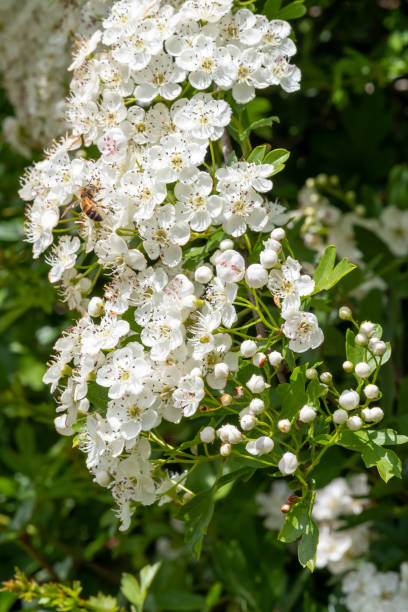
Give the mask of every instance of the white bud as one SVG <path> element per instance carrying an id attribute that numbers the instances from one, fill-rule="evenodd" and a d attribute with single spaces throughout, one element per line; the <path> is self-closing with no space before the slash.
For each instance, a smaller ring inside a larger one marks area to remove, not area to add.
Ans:
<path id="1" fill-rule="evenodd" d="M 342 367 L 344 371 L 349 373 L 353 371 L 354 370 L 354 366 L 352 362 L 347 360 L 343 362 Z"/>
<path id="2" fill-rule="evenodd" d="M 203 376 L 202 369 L 199 367 L 195 367 L 191 370 L 190 375 L 192 376 L 201 377 Z"/>
<path id="3" fill-rule="evenodd" d="M 355 367 L 355 372 L 358 377 L 363 378 L 367 378 L 370 374 L 370 366 L 365 362 L 359 362 Z"/>
<path id="4" fill-rule="evenodd" d="M 348 418 L 347 422 L 347 426 L 350 430 L 355 431 L 359 430 L 363 426 L 363 422 L 359 416 L 355 415 Z"/>
<path id="5" fill-rule="evenodd" d="M 283 475 L 293 474 L 296 470 L 298 466 L 298 462 L 297 458 L 294 454 L 290 452 L 285 452 L 278 464 L 279 469 Z"/>
<path id="6" fill-rule="evenodd" d="M 230 372 L 230 370 L 229 366 L 225 363 L 216 363 L 214 367 L 214 376 L 217 378 L 227 378 Z"/>
<path id="7" fill-rule="evenodd" d="M 257 351 L 257 347 L 256 343 L 252 340 L 246 340 L 241 343 L 240 348 L 241 354 L 245 357 L 250 357 L 254 356 Z"/>
<path id="8" fill-rule="evenodd" d="M 338 312 L 339 316 L 340 319 L 345 320 L 350 320 L 352 317 L 352 312 L 350 308 L 346 306 L 341 306 L 343 307 L 340 307 Z"/>
<path id="9" fill-rule="evenodd" d="M 224 283 L 233 283 L 241 281 L 243 279 L 245 272 L 245 261 L 241 254 L 234 250 L 226 250 L 217 258 L 216 267 L 217 275 Z"/>
<path id="10" fill-rule="evenodd" d="M 245 414 L 247 415 L 243 415 L 240 419 L 240 425 L 243 431 L 248 431 L 254 428 L 255 427 L 257 422 L 255 417 L 254 416 L 250 414 Z"/>
<path id="11" fill-rule="evenodd" d="M 215 430 L 214 428 L 210 426 L 206 426 L 200 433 L 200 438 L 203 443 L 211 443 L 214 441 L 215 437 Z"/>
<path id="12" fill-rule="evenodd" d="M 278 253 L 281 251 L 282 247 L 279 241 L 276 240 L 272 238 L 271 238 L 269 239 L 268 240 L 268 249 L 274 250 L 274 251 Z"/>
<path id="13" fill-rule="evenodd" d="M 227 443 L 225 443 L 221 445 L 220 450 L 220 454 L 225 457 L 229 455 L 230 455 L 232 448 L 231 449 L 231 444 Z"/>
<path id="14" fill-rule="evenodd" d="M 318 374 L 317 370 L 314 368 L 307 368 L 305 374 L 307 379 L 310 380 L 317 378 Z"/>
<path id="15" fill-rule="evenodd" d="M 274 240 L 281 241 L 285 238 L 286 233 L 284 229 L 279 227 L 277 227 L 272 231 L 270 235 Z"/>
<path id="16" fill-rule="evenodd" d="M 260 253 L 260 261 L 262 265 L 265 269 L 269 269 L 273 267 L 276 263 L 278 259 L 277 253 L 274 250 L 270 249 L 266 249 Z"/>
<path id="17" fill-rule="evenodd" d="M 376 337 L 372 337 L 373 338 L 370 338 L 368 343 L 368 347 L 372 352 L 373 350 L 380 340 Z"/>
<path id="18" fill-rule="evenodd" d="M 272 451 L 274 447 L 274 443 L 272 439 L 268 436 L 262 436 L 256 440 L 256 447 L 258 451 L 259 454 L 264 454 L 268 453 Z"/>
<path id="19" fill-rule="evenodd" d="M 287 433 L 290 431 L 291 425 L 290 421 L 287 419 L 282 419 L 278 421 L 277 426 L 279 430 L 283 433 Z"/>
<path id="20" fill-rule="evenodd" d="M 364 389 L 364 393 L 368 399 L 374 399 L 378 398 L 380 392 L 378 386 L 374 384 L 368 384 Z"/>
<path id="21" fill-rule="evenodd" d="M 304 405 L 300 411 L 299 415 L 299 419 L 304 423 L 309 423 L 313 421 L 316 417 L 316 413 L 315 409 L 311 406 L 307 405 Z"/>
<path id="22" fill-rule="evenodd" d="M 247 269 L 245 275 L 245 279 L 248 286 L 255 289 L 265 286 L 268 280 L 268 273 L 262 265 L 258 264 L 251 264 Z"/>
<path id="23" fill-rule="evenodd" d="M 256 398 L 252 399 L 249 405 L 249 410 L 251 414 L 256 415 L 262 413 L 265 407 L 264 402 L 261 398 Z"/>
<path id="24" fill-rule="evenodd" d="M 369 337 L 371 337 L 375 331 L 376 327 L 374 323 L 367 321 L 360 325 L 360 332 Z"/>
<path id="25" fill-rule="evenodd" d="M 368 338 L 365 334 L 361 333 L 358 333 L 355 337 L 355 344 L 359 346 L 367 346 L 368 342 Z"/>
<path id="26" fill-rule="evenodd" d="M 338 409 L 334 411 L 333 416 L 333 422 L 339 425 L 345 423 L 348 419 L 348 415 L 346 411 L 342 409 Z"/>
<path id="27" fill-rule="evenodd" d="M 257 353 L 253 356 L 252 361 L 253 365 L 261 368 L 265 364 L 266 360 L 266 355 L 263 353 Z"/>
<path id="28" fill-rule="evenodd" d="M 231 404 L 233 401 L 233 399 L 231 395 L 227 393 L 224 393 L 221 397 L 220 399 L 221 403 L 223 406 L 227 406 Z M 216 379 L 220 381 L 226 380 L 227 379 Z M 219 386 L 215 387 L 218 388 L 218 387 Z"/>
<path id="29" fill-rule="evenodd" d="M 253 374 L 249 380 L 246 384 L 247 388 L 253 393 L 261 393 L 265 390 L 267 386 L 265 381 L 263 377 L 262 376 Z"/>
<path id="30" fill-rule="evenodd" d="M 269 354 L 268 359 L 271 366 L 275 368 L 279 366 L 282 362 L 283 358 L 282 354 L 278 351 L 274 351 Z"/>
<path id="31" fill-rule="evenodd" d="M 229 239 L 225 239 L 221 241 L 219 245 L 219 249 L 222 251 L 233 249 L 234 245 L 233 241 Z"/>
<path id="32" fill-rule="evenodd" d="M 199 283 L 204 284 L 208 283 L 211 279 L 213 275 L 212 269 L 208 266 L 199 266 L 195 271 L 195 276 L 194 274 L 195 281 Z"/>
<path id="33" fill-rule="evenodd" d="M 320 380 L 322 383 L 329 384 L 332 380 L 332 374 L 329 372 L 323 372 L 320 376 Z"/>
<path id="34" fill-rule="evenodd" d="M 383 356 L 387 349 L 387 346 L 385 342 L 380 340 L 375 344 L 375 345 L 373 349 L 372 349 L 375 356 Z"/>
<path id="35" fill-rule="evenodd" d="M 360 398 L 359 394 L 355 391 L 350 389 L 351 390 L 344 390 L 341 394 L 339 398 L 339 405 L 346 410 L 353 410 L 358 406 L 360 402 Z"/>
<path id="36" fill-rule="evenodd" d="M 384 414 L 383 410 L 379 407 L 372 407 L 371 410 L 371 417 L 373 422 L 378 422 L 382 420 L 384 416 Z"/>
<path id="37" fill-rule="evenodd" d="M 225 424 L 218 429 L 216 433 L 219 438 L 220 438 L 222 442 L 226 443 L 235 444 L 240 443 L 242 439 L 242 434 L 238 428 L 233 425 L 229 424 Z"/>
<path id="38" fill-rule="evenodd" d="M 97 317 L 101 316 L 104 312 L 104 302 L 102 298 L 96 296 L 91 298 L 88 305 L 88 311 L 89 315 L 93 317 Z"/>

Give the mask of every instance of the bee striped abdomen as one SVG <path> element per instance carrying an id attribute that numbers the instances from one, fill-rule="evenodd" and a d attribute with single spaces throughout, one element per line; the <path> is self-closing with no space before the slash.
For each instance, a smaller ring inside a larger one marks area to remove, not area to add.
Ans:
<path id="1" fill-rule="evenodd" d="M 84 213 L 91 219 L 98 222 L 102 221 L 102 217 L 94 203 L 89 197 L 84 197 L 81 201 L 81 208 Z"/>

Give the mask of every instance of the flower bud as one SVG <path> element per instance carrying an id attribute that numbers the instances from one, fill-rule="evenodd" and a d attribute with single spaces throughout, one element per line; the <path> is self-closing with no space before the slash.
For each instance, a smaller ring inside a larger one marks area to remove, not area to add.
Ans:
<path id="1" fill-rule="evenodd" d="M 350 320 L 352 317 L 352 313 L 351 309 L 347 306 L 343 306 L 339 308 L 338 314 L 340 319 L 345 320 Z"/>
<path id="2" fill-rule="evenodd" d="M 376 327 L 374 323 L 367 321 L 360 325 L 360 332 L 370 338 L 373 334 L 375 331 Z"/>
<path id="3" fill-rule="evenodd" d="M 314 368 L 307 368 L 305 374 L 307 379 L 310 380 L 317 378 L 318 374 L 317 370 Z"/>
<path id="4" fill-rule="evenodd" d="M 375 356 L 383 356 L 387 349 L 387 346 L 385 342 L 380 340 L 375 344 L 375 345 L 373 349 L 372 350 Z"/>
<path id="5" fill-rule="evenodd" d="M 225 424 L 218 429 L 216 433 L 223 443 L 227 443 L 234 444 L 240 443 L 242 439 L 242 434 L 238 428 L 233 425 L 229 424 Z"/>
<path id="6" fill-rule="evenodd" d="M 332 374 L 329 372 L 323 372 L 320 376 L 320 380 L 322 383 L 329 384 L 332 380 Z"/>
<path id="7" fill-rule="evenodd" d="M 89 315 L 93 317 L 97 317 L 101 316 L 104 312 L 104 302 L 102 298 L 96 296 L 91 298 L 88 305 L 88 311 Z"/>
<path id="8" fill-rule="evenodd" d="M 277 426 L 279 430 L 283 433 L 287 433 L 290 431 L 291 425 L 290 421 L 287 419 L 282 419 L 278 421 Z"/>
<path id="9" fill-rule="evenodd" d="M 262 376 L 253 374 L 250 379 L 246 384 L 247 388 L 253 393 L 261 393 L 265 390 L 267 386 L 265 381 L 263 377 Z"/>
<path id="10" fill-rule="evenodd" d="M 355 337 L 355 344 L 359 346 L 367 346 L 368 342 L 368 338 L 365 334 L 361 333 L 358 333 Z"/>
<path id="11" fill-rule="evenodd" d="M 288 475 L 293 474 L 296 470 L 298 466 L 298 462 L 297 458 L 293 453 L 289 452 L 285 452 L 278 464 L 279 469 L 283 475 Z"/>
<path id="12" fill-rule="evenodd" d="M 249 410 L 251 414 L 256 415 L 262 413 L 265 407 L 264 402 L 261 398 L 256 398 L 252 399 L 249 405 Z"/>
<path id="13" fill-rule="evenodd" d="M 353 410 L 359 405 L 360 401 L 360 396 L 356 391 L 352 390 L 344 390 L 341 394 L 339 398 L 339 405 L 346 410 Z"/>
<path id="14" fill-rule="evenodd" d="M 194 274 L 195 281 L 201 284 L 205 284 L 209 282 L 211 279 L 213 275 L 212 269 L 208 266 L 199 266 L 195 271 L 195 276 Z"/>
<path id="15" fill-rule="evenodd" d="M 309 423 L 313 421 L 316 417 L 316 411 L 313 407 L 308 405 L 304 405 L 300 411 L 299 414 L 299 419 L 304 423 Z"/>
<path id="16" fill-rule="evenodd" d="M 273 267 L 276 263 L 278 261 L 278 257 L 276 252 L 271 249 L 266 249 L 260 253 L 260 261 L 262 265 L 265 269 L 269 269 Z"/>
<path id="17" fill-rule="evenodd" d="M 217 378 L 227 378 L 230 372 L 230 368 L 227 364 L 222 362 L 223 363 L 219 363 L 215 364 L 214 369 L 214 376 Z"/>
<path id="18" fill-rule="evenodd" d="M 280 227 L 276 227 L 270 234 L 271 238 L 280 242 L 285 238 L 286 233 L 284 229 Z"/>
<path id="19" fill-rule="evenodd" d="M 268 249 L 270 249 L 278 253 L 281 251 L 282 247 L 279 241 L 276 240 L 272 238 L 270 238 L 267 243 L 268 245 Z"/>
<path id="20" fill-rule="evenodd" d="M 221 241 L 219 245 L 219 249 L 222 251 L 230 250 L 233 249 L 234 245 L 233 241 L 229 239 L 225 239 Z"/>
<path id="21" fill-rule="evenodd" d="M 363 378 L 367 378 L 370 374 L 370 366 L 365 362 L 359 362 L 355 367 L 355 372 L 358 377 Z"/>
<path id="22" fill-rule="evenodd" d="M 236 386 L 234 389 L 234 398 L 238 398 L 239 399 L 243 397 L 244 395 L 244 388 L 241 384 L 240 386 Z"/>
<path id="23" fill-rule="evenodd" d="M 364 393 L 368 399 L 374 399 L 378 398 L 380 392 L 378 386 L 374 384 L 368 384 L 364 389 Z"/>
<path id="24" fill-rule="evenodd" d="M 223 406 L 227 406 L 231 404 L 233 400 L 232 396 L 226 393 L 222 395 L 220 399 L 221 403 Z"/>
<path id="25" fill-rule="evenodd" d="M 334 411 L 333 416 L 333 422 L 336 424 L 340 425 L 345 423 L 348 419 L 348 415 L 346 411 L 342 409 L 338 409 Z"/>
<path id="26" fill-rule="evenodd" d="M 363 418 L 366 422 L 378 422 L 382 420 L 384 416 L 384 413 L 382 409 L 378 407 L 374 407 L 370 408 L 365 408 L 362 410 L 362 414 Z"/>
<path id="27" fill-rule="evenodd" d="M 245 414 L 247 415 L 242 416 L 240 420 L 240 425 L 243 431 L 249 431 L 255 427 L 257 422 L 254 416 L 250 414 Z"/>
<path id="28" fill-rule="evenodd" d="M 262 287 L 267 284 L 268 278 L 268 273 L 262 265 L 258 264 L 251 264 L 247 269 L 245 274 L 245 278 L 247 285 L 251 288 L 257 289 Z"/>
<path id="29" fill-rule="evenodd" d="M 220 452 L 221 456 L 225 457 L 229 455 L 230 455 L 232 448 L 231 449 L 231 444 L 227 443 L 223 443 L 220 448 Z"/>
<path id="30" fill-rule="evenodd" d="M 245 272 L 245 261 L 241 254 L 234 250 L 229 249 L 223 252 L 217 259 L 216 266 L 217 275 L 224 283 L 235 283 L 240 281 L 243 279 Z"/>
<path id="31" fill-rule="evenodd" d="M 200 438 L 203 443 L 211 443 L 214 441 L 215 437 L 215 430 L 214 428 L 210 426 L 206 426 L 200 433 Z"/>
<path id="32" fill-rule="evenodd" d="M 240 348 L 241 354 L 245 357 L 250 357 L 254 356 L 257 351 L 257 347 L 256 343 L 252 340 L 246 340 L 241 343 Z"/>
<path id="33" fill-rule="evenodd" d="M 260 368 L 264 366 L 266 362 L 266 355 L 263 353 L 257 353 L 253 356 L 252 361 L 253 365 Z"/>
<path id="34" fill-rule="evenodd" d="M 290 505 L 288 504 L 282 504 L 280 509 L 283 514 L 287 514 L 290 510 Z"/>
<path id="35" fill-rule="evenodd" d="M 354 370 L 354 366 L 352 362 L 347 360 L 343 362 L 342 367 L 345 372 L 349 373 L 353 371 Z"/>
<path id="36" fill-rule="evenodd" d="M 278 351 L 274 351 L 269 354 L 268 359 L 271 366 L 275 368 L 279 366 L 282 362 L 283 358 L 282 354 Z"/>
<path id="37" fill-rule="evenodd" d="M 348 418 L 347 422 L 347 426 L 351 431 L 355 431 L 359 430 L 363 426 L 363 422 L 359 416 L 355 415 Z"/>
<path id="38" fill-rule="evenodd" d="M 246 447 L 246 451 L 253 456 L 257 456 L 261 455 L 266 454 L 272 451 L 274 447 L 274 443 L 272 439 L 268 436 L 261 436 L 256 440 L 252 440 L 247 443 Z"/>

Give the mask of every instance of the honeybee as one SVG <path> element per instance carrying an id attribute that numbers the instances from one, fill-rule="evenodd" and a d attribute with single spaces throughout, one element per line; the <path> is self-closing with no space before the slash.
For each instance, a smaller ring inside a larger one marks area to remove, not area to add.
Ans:
<path id="1" fill-rule="evenodd" d="M 88 216 L 91 220 L 99 222 L 102 221 L 102 217 L 93 199 L 95 195 L 97 189 L 94 185 L 90 184 L 81 189 L 80 194 L 80 205 L 82 212 Z"/>
<path id="2" fill-rule="evenodd" d="M 102 221 L 102 217 L 94 201 L 94 198 L 98 188 L 92 184 L 88 184 L 80 190 L 78 198 L 82 212 L 88 216 L 91 220 L 99 222 Z M 63 218 L 76 203 L 76 201 L 67 207 L 64 212 L 61 218 Z"/>

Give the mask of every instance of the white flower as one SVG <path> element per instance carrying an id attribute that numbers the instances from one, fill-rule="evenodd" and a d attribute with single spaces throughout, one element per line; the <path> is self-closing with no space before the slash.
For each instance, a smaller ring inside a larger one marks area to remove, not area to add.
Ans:
<path id="1" fill-rule="evenodd" d="M 253 231 L 262 231 L 267 221 L 266 211 L 263 206 L 263 200 L 261 196 L 252 189 L 242 189 L 238 184 L 232 183 L 228 192 L 222 192 L 222 196 L 224 201 L 223 216 L 224 220 L 222 226 L 224 231 L 234 237 L 238 237 L 245 233 L 248 225 Z"/>
<path id="2" fill-rule="evenodd" d="M 53 239 L 52 230 L 57 226 L 59 219 L 59 214 L 58 209 L 49 207 L 48 209 L 33 205 L 28 213 L 28 220 L 25 226 L 26 241 L 33 244 L 33 257 L 38 258 L 41 253 L 52 243 Z"/>
<path id="3" fill-rule="evenodd" d="M 173 399 L 176 407 L 180 408 L 185 417 L 190 417 L 195 413 L 199 405 L 205 394 L 203 379 L 200 376 L 190 375 L 181 379 L 176 390 L 173 393 Z"/>
<path id="4" fill-rule="evenodd" d="M 196 143 L 180 134 L 170 134 L 161 138 L 161 144 L 150 148 L 148 152 L 148 161 L 152 168 L 155 168 L 157 180 L 164 182 L 169 183 L 179 180 L 183 182 L 192 182 L 199 172 L 197 166 L 203 163 L 207 149 L 207 142 Z"/>
<path id="5" fill-rule="evenodd" d="M 213 182 L 210 175 L 205 172 L 199 172 L 194 181 L 189 184 L 177 183 L 174 192 L 177 199 L 175 210 L 177 216 L 189 222 L 190 227 L 193 231 L 200 232 L 205 231 L 211 224 L 215 218 L 219 217 L 222 211 L 223 201 L 218 195 L 210 195 L 213 188 Z"/>
<path id="6" fill-rule="evenodd" d="M 272 189 L 272 181 L 267 178 L 274 172 L 274 166 L 270 164 L 258 164 L 242 161 L 230 165 L 224 168 L 219 168 L 216 173 L 216 177 L 218 181 L 217 188 L 220 192 L 224 192 L 228 193 L 231 189 L 231 184 L 244 190 L 253 189 L 262 193 L 266 193 Z"/>
<path id="7" fill-rule="evenodd" d="M 81 244 L 78 237 L 62 236 L 59 241 L 58 246 L 53 248 L 53 253 L 46 258 L 47 263 L 52 266 L 52 267 L 49 273 L 49 279 L 51 283 L 58 282 L 61 278 L 64 271 L 70 269 L 75 265 L 76 259 L 76 254 Z"/>
<path id="8" fill-rule="evenodd" d="M 238 42 L 244 45 L 253 46 L 259 43 L 263 35 L 263 30 L 259 28 L 258 21 L 258 17 L 248 9 L 240 9 L 234 14 L 228 14 L 221 19 L 218 25 L 220 29 L 220 36 L 226 41 L 234 43 Z"/>
<path id="9" fill-rule="evenodd" d="M 242 49 L 238 46 L 229 44 L 227 48 L 232 58 L 233 67 L 237 72 L 237 76 L 236 81 L 232 88 L 232 94 L 235 100 L 241 104 L 246 104 L 255 97 L 255 88 L 264 88 L 268 86 L 268 76 L 267 72 L 263 66 L 263 55 L 258 49 Z"/>
<path id="10" fill-rule="evenodd" d="M 405 257 L 408 253 L 408 210 L 402 210 L 393 205 L 390 205 L 385 207 L 380 216 L 380 229 L 378 232 L 380 238 L 384 240 L 391 251 L 396 257 Z"/>
<path id="11" fill-rule="evenodd" d="M 312 313 L 299 311 L 295 309 L 291 310 L 285 314 L 285 322 L 282 326 L 282 330 L 286 337 L 290 339 L 289 349 L 297 353 L 302 353 L 310 349 L 314 349 L 321 345 L 324 339 L 323 331 L 319 328 L 316 316 Z"/>
<path id="12" fill-rule="evenodd" d="M 170 203 L 158 208 L 155 216 L 151 219 L 139 223 L 140 234 L 143 239 L 143 245 L 150 258 L 154 260 L 160 256 L 162 262 L 170 267 L 174 267 L 181 261 L 182 253 L 181 246 L 187 243 L 189 239 L 190 233 L 188 225 L 184 222 L 178 219 L 174 208 Z"/>
<path id="13" fill-rule="evenodd" d="M 192 86 L 199 90 L 208 89 L 213 80 L 216 85 L 225 89 L 230 88 L 237 75 L 233 68 L 231 71 L 231 59 L 228 52 L 225 48 L 219 48 L 212 37 L 199 34 L 192 38 L 191 42 L 177 55 L 176 60 L 177 65 L 189 72 L 188 79 Z"/>
<path id="14" fill-rule="evenodd" d="M 130 327 L 128 322 L 108 313 L 103 317 L 98 325 L 89 323 L 81 335 L 81 345 L 83 353 L 87 355 L 95 355 L 101 350 L 106 350 L 116 348 L 120 338 L 129 332 Z"/>
<path id="15" fill-rule="evenodd" d="M 223 100 L 215 100 L 209 93 L 199 93 L 189 100 L 184 99 L 179 101 L 177 110 L 174 116 L 174 123 L 182 131 L 191 133 L 193 137 L 199 140 L 216 140 L 221 137 L 225 126 L 229 124 L 231 116 L 231 108 L 228 103 Z"/>
<path id="16" fill-rule="evenodd" d="M 141 340 L 145 346 L 151 347 L 151 359 L 159 361 L 163 361 L 168 357 L 169 353 L 179 347 L 183 342 L 184 329 L 180 317 L 172 316 L 165 312 L 160 310 L 154 314 L 148 326 L 144 327 L 141 333 Z"/>
<path id="17" fill-rule="evenodd" d="M 127 391 L 121 398 L 109 400 L 106 416 L 108 422 L 114 431 L 119 431 L 124 440 L 132 440 L 138 437 L 141 431 L 148 431 L 156 425 L 158 419 L 156 411 L 152 407 L 155 397 L 151 394 L 145 395 L 142 393 L 135 395 Z"/>
<path id="18" fill-rule="evenodd" d="M 309 295 L 315 290 L 315 283 L 309 275 L 300 275 L 301 266 L 299 262 L 289 256 L 282 265 L 281 271 L 273 268 L 269 274 L 268 287 L 272 294 L 283 299 L 282 310 L 284 314 L 288 296 L 292 296 L 299 297 Z"/>
<path id="19" fill-rule="evenodd" d="M 184 15 L 186 19 L 191 19 L 198 22 L 199 20 L 211 22 L 216 22 L 224 15 L 231 10 L 233 0 L 187 0 L 183 6 Z"/>
<path id="20" fill-rule="evenodd" d="M 109 355 L 108 362 L 98 370 L 96 380 L 97 384 L 109 388 L 108 396 L 112 399 L 117 399 L 123 397 L 125 393 L 136 395 L 142 391 L 143 387 L 142 378 L 149 373 L 150 367 L 146 357 L 142 346 L 137 343 L 131 343 L 124 348 L 115 351 Z"/>
<path id="21" fill-rule="evenodd" d="M 160 53 L 152 58 L 147 67 L 136 73 L 135 79 L 138 84 L 135 89 L 134 94 L 140 103 L 144 104 L 148 104 L 159 95 L 166 100 L 172 100 L 181 94 L 181 88 L 180 84 L 185 78 L 185 72 L 179 66 L 175 65 L 171 57 L 164 53 Z"/>

